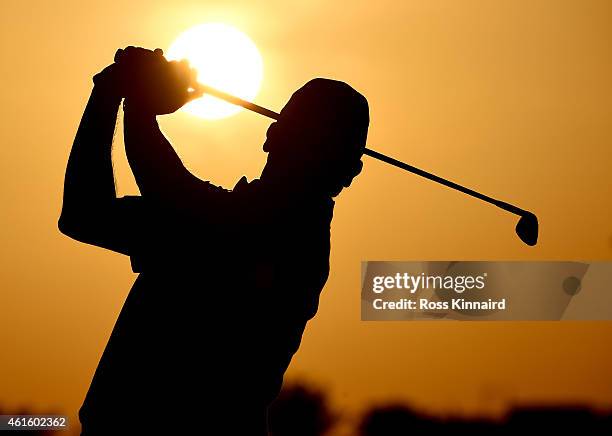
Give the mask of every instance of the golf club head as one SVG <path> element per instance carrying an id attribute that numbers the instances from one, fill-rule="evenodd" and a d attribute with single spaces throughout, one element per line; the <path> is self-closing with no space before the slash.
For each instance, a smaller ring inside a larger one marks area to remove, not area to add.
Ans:
<path id="1" fill-rule="evenodd" d="M 526 244 L 530 246 L 536 245 L 538 237 L 538 219 L 533 213 L 525 211 L 522 215 L 516 226 L 516 232 L 520 239 Z"/>

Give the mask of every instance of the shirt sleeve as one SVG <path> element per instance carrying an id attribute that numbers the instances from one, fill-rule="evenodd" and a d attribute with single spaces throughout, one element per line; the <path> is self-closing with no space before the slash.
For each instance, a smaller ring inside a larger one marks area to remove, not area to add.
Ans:
<path id="1" fill-rule="evenodd" d="M 143 255 L 148 249 L 147 245 L 151 235 L 150 223 L 151 219 L 151 207 L 142 196 L 125 196 L 117 199 L 117 209 L 114 217 L 123 221 L 116 226 L 120 229 L 117 232 L 127 249 L 127 254 L 130 258 L 132 269 L 135 273 L 142 272 Z"/>
<path id="2" fill-rule="evenodd" d="M 124 229 L 128 232 L 125 236 L 132 269 L 136 274 L 151 269 L 173 267 L 189 259 L 191 254 L 196 253 L 198 245 L 202 245 L 201 249 L 210 248 L 205 242 L 218 239 L 230 224 L 230 212 L 232 208 L 228 206 L 228 191 L 210 185 L 210 189 L 201 189 L 195 193 L 177 198 L 170 202 L 147 198 L 142 196 L 120 198 L 125 212 L 121 214 L 126 220 Z"/>

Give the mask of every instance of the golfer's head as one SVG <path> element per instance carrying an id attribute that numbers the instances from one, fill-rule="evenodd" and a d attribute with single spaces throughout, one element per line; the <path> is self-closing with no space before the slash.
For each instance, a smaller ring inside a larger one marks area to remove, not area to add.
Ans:
<path id="1" fill-rule="evenodd" d="M 333 80 L 317 78 L 310 81 L 294 93 L 282 110 L 278 121 L 272 124 L 268 130 L 264 150 L 270 153 L 270 159 L 290 169 L 295 178 L 306 178 L 311 180 L 314 186 L 327 191 L 333 196 L 337 195 L 344 187 L 348 187 L 355 176 L 361 171 L 362 165 L 361 158 L 365 147 L 369 122 L 369 110 L 367 101 L 364 96 L 345 83 Z"/>

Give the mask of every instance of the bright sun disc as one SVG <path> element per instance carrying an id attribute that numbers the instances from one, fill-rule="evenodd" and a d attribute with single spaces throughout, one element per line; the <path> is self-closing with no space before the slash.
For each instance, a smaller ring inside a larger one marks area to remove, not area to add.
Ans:
<path id="1" fill-rule="evenodd" d="M 187 59 L 192 67 L 197 69 L 199 82 L 248 100 L 253 100 L 259 91 L 263 75 L 263 64 L 261 56 L 257 48 L 248 36 L 235 28 L 221 23 L 207 23 L 190 28 L 178 36 L 165 54 L 168 60 L 176 60 Z M 227 117 L 239 112 L 242 108 L 228 103 L 208 95 L 203 96 L 183 106 L 183 110 L 200 117 L 208 119 L 217 119 Z"/>

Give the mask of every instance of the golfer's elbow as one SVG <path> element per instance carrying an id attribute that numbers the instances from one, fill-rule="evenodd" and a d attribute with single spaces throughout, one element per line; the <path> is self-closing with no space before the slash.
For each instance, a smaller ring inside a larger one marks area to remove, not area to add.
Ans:
<path id="1" fill-rule="evenodd" d="M 64 208 L 61 214 L 58 221 L 58 228 L 61 233 L 73 239 L 78 240 L 83 240 L 83 226 L 81 221 L 72 213 L 67 213 Z"/>
<path id="2" fill-rule="evenodd" d="M 97 225 L 94 218 L 95 214 L 89 213 L 82 211 L 69 209 L 64 206 L 58 221 L 58 228 L 61 233 L 75 240 L 82 242 L 89 243 L 93 238 Z"/>

